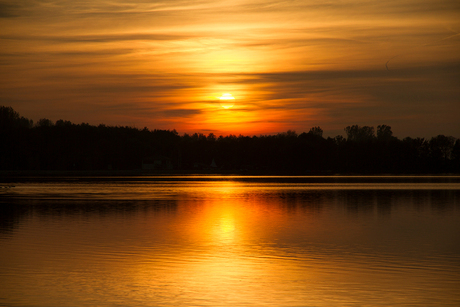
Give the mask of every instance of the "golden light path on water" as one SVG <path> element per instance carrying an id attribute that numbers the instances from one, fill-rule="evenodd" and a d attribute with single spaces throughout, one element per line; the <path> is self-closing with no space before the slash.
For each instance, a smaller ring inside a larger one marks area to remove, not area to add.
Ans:
<path id="1" fill-rule="evenodd" d="M 283 305 L 289 304 L 290 298 L 287 292 L 291 291 L 288 280 L 300 280 L 312 279 L 311 272 L 307 272 L 297 256 L 289 253 L 279 255 L 272 245 L 276 242 L 267 242 L 267 239 L 281 228 L 287 228 L 290 221 L 279 219 L 284 213 L 279 208 L 267 206 L 257 199 L 235 199 L 235 195 L 240 194 L 239 185 L 232 182 L 221 182 L 216 186 L 209 186 L 211 194 L 216 192 L 218 199 L 189 202 L 180 222 L 173 228 L 177 235 L 184 236 L 189 243 L 180 247 L 180 253 L 173 255 L 178 247 L 173 245 L 173 251 L 169 251 L 167 246 L 163 247 L 164 256 L 171 263 L 165 267 L 165 274 L 152 280 L 152 275 L 158 270 L 157 259 L 163 256 L 156 253 L 153 260 L 151 254 L 146 254 L 143 260 L 139 261 L 136 274 L 138 284 L 148 285 L 147 288 L 154 289 L 169 284 L 173 285 L 165 295 L 181 297 L 187 294 L 182 291 L 190 292 L 202 305 L 211 306 L 239 306 L 277 303 Z M 267 229 L 267 222 L 272 226 Z M 308 297 L 310 301 L 316 298 Z M 267 292 L 268 287 L 273 291 Z"/>
<path id="2" fill-rule="evenodd" d="M 108 182 L 42 183 L 17 184 L 17 197 L 30 196 L 52 200 L 58 193 L 61 201 L 37 203 L 10 234 L 0 236 L 3 252 L 0 257 L 0 302 L 15 302 L 11 306 L 227 306 L 404 306 L 453 306 L 460 301 L 459 291 L 460 271 L 457 245 L 450 234 L 457 232 L 460 218 L 452 199 L 458 197 L 459 182 L 413 182 L 387 183 L 365 182 L 360 190 L 357 182 L 347 182 L 329 177 L 330 183 L 309 179 L 305 182 L 285 182 L 282 178 L 261 182 L 236 177 L 225 180 L 208 177 L 177 177 L 153 182 L 113 180 Z M 77 202 L 63 203 L 63 199 L 73 199 Z M 437 208 L 447 211 L 431 212 Z"/>

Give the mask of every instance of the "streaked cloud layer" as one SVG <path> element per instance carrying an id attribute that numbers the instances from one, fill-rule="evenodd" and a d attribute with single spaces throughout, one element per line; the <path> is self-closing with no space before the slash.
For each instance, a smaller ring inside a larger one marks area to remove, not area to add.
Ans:
<path id="1" fill-rule="evenodd" d="M 280 132 L 292 129 L 301 132 L 318 125 L 331 135 L 341 133 L 344 126 L 355 124 L 368 125 L 389 124 L 398 136 L 429 136 L 440 134 L 460 136 L 460 125 L 457 118 L 460 112 L 460 2 L 431 0 L 371 1 L 346 0 L 342 1 L 139 1 L 44 1 L 38 0 L 0 1 L 0 94 L 1 104 L 11 106 L 22 115 L 36 120 L 43 117 L 95 124 L 147 126 L 152 129 L 177 129 L 180 133 L 212 131 L 218 134 L 262 134 Z M 231 93 L 237 98 L 235 106 L 228 110 L 221 108 L 217 100 L 224 93 Z"/>

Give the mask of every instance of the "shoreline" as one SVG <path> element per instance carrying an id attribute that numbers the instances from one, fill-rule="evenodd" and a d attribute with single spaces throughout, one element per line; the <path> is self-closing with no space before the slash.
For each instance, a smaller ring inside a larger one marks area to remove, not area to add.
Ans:
<path id="1" fill-rule="evenodd" d="M 348 173 L 342 173 L 330 171 L 277 171 L 229 170 L 146 170 L 137 169 L 133 170 L 90 170 L 72 171 L 50 170 L 6 170 L 0 171 L 0 179 L 4 179 L 18 177 L 72 177 L 121 177 L 144 176 L 234 176 L 324 176 L 328 177 L 337 176 L 371 176 L 382 177 L 387 176 L 402 177 L 406 176 L 415 177 L 421 177 L 425 176 L 434 177 L 440 177 L 447 176 L 451 177 L 460 176 L 460 173 Z"/>

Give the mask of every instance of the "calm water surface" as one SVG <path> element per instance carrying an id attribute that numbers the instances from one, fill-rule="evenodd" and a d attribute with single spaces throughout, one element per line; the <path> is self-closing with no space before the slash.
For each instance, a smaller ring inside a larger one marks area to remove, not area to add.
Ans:
<path id="1" fill-rule="evenodd" d="M 174 177 L 28 178 L 4 183 L 0 195 L 0 306 L 340 306 L 460 306 L 460 177 L 259 177 L 178 176 Z"/>

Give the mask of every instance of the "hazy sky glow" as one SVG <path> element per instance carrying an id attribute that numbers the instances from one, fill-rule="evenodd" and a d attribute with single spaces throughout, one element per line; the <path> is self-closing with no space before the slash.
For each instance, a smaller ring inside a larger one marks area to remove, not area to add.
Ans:
<path id="1" fill-rule="evenodd" d="M 355 0 L 252 1 L 244 0 L 219 1 L 75 0 L 26 0 L 8 1 L 0 0 L 0 104 L 12 107 L 22 115 L 36 121 L 41 118 L 70 120 L 75 123 L 87 122 L 91 124 L 128 125 L 153 129 L 176 129 L 179 133 L 192 132 L 253 135 L 282 132 L 289 129 L 303 132 L 314 126 L 321 126 L 327 135 L 343 134 L 343 127 L 355 124 L 376 126 L 380 124 L 391 125 L 397 137 L 445 134 L 460 137 L 460 6 L 459 0 L 403 0 L 377 1 Z M 223 109 L 218 100 L 225 93 L 231 93 L 236 99 L 233 108 Z"/>

